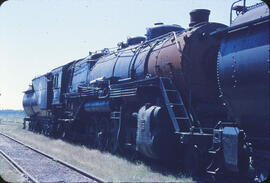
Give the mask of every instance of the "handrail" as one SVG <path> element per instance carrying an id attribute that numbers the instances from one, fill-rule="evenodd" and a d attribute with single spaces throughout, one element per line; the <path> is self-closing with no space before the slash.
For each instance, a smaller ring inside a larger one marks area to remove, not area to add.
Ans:
<path id="1" fill-rule="evenodd" d="M 238 0 L 236 1 L 231 5 L 230 14 L 230 26 L 232 23 L 232 13 L 234 5 L 239 2 L 243 0 Z M 246 0 L 244 0 L 244 7 L 245 5 Z"/>

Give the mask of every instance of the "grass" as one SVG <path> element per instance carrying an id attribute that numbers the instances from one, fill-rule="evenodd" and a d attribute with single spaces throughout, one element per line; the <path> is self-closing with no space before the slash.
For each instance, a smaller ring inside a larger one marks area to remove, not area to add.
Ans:
<path id="1" fill-rule="evenodd" d="M 36 134 L 22 129 L 22 124 L 16 123 L 9 123 L 2 120 L 2 124 L 0 126 L 0 131 L 28 144 L 59 159 L 67 162 L 87 172 L 94 174 L 94 175 L 102 178 L 107 181 L 112 182 L 183 182 L 187 183 L 194 182 L 192 178 L 188 178 L 183 176 L 167 175 L 162 172 L 158 172 L 153 170 L 142 162 L 133 163 L 121 157 L 113 155 L 109 153 L 101 152 L 97 150 L 89 149 L 84 146 L 71 144 L 66 142 L 59 139 L 52 139 L 39 134 Z"/>
<path id="2" fill-rule="evenodd" d="M 0 124 L 1 122 L 2 121 L 12 123 L 23 123 L 23 118 L 25 117 L 25 113 L 21 110 L 0 110 Z"/>

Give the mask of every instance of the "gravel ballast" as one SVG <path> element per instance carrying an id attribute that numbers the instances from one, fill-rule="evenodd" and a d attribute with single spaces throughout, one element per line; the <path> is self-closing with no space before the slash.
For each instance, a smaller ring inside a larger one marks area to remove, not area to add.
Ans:
<path id="1" fill-rule="evenodd" d="M 95 181 L 57 162 L 24 146 L 4 136 L 0 135 L 0 149 L 6 154 L 10 157 L 19 165 L 24 168 L 25 171 L 37 180 L 41 182 L 95 182 Z"/>

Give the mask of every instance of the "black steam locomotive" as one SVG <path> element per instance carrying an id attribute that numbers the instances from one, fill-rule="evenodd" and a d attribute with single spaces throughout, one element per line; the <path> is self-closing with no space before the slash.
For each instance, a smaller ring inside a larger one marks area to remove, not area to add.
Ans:
<path id="1" fill-rule="evenodd" d="M 168 160 L 177 160 L 194 173 L 205 171 L 213 175 L 232 173 L 245 173 L 249 169 L 251 162 L 258 175 L 258 179 L 263 180 L 267 177 L 270 166 L 270 137 L 269 102 L 269 9 L 263 2 L 252 6 L 246 6 L 244 1 L 243 5 L 233 4 L 231 12 L 236 11 L 238 16 L 234 20 L 229 27 L 219 23 L 208 22 L 210 11 L 205 9 L 197 9 L 190 12 L 191 18 L 190 27 L 185 29 L 177 25 L 167 25 L 159 24 L 147 29 L 146 37 L 139 37 L 129 38 L 126 43 L 119 43 L 116 50 L 106 49 L 93 53 L 83 59 L 79 59 L 57 68 L 46 74 L 32 80 L 32 84 L 25 93 L 23 100 L 24 109 L 28 117 L 24 120 L 29 122 L 29 129 L 56 137 L 63 137 L 86 142 L 89 146 L 114 153 L 119 150 L 127 154 L 138 152 L 148 158 Z"/>

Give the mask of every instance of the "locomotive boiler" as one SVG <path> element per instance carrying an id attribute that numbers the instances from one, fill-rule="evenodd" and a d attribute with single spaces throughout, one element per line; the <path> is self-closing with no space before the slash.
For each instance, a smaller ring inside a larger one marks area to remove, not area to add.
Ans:
<path id="1" fill-rule="evenodd" d="M 190 27 L 185 29 L 178 25 L 165 25 L 159 23 L 153 27 L 147 29 L 146 37 L 141 36 L 129 38 L 126 43 L 119 43 L 116 50 L 105 49 L 98 52 L 90 53 L 87 57 L 68 63 L 32 80 L 32 84 L 25 93 L 23 101 L 24 110 L 28 116 L 25 120 L 29 122 L 29 129 L 56 137 L 60 137 L 83 142 L 91 147 L 115 153 L 119 151 L 126 154 L 140 153 L 145 157 L 170 161 L 178 161 L 190 172 L 196 174 L 205 172 L 216 176 L 226 174 L 245 174 L 249 168 L 252 157 L 254 167 L 263 181 L 268 174 L 270 159 L 269 84 L 269 8 L 263 3 L 247 7 L 244 0 L 243 6 L 237 5 L 232 6 L 232 10 L 237 11 L 238 15 L 229 27 L 223 24 L 208 22 L 210 11 L 205 9 L 197 9 L 190 12 Z"/>

